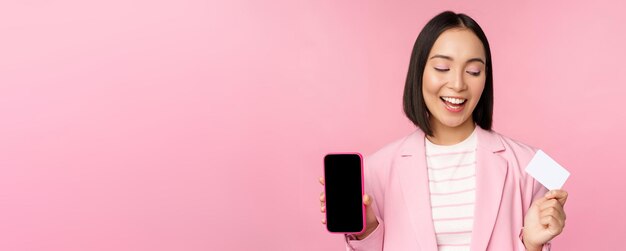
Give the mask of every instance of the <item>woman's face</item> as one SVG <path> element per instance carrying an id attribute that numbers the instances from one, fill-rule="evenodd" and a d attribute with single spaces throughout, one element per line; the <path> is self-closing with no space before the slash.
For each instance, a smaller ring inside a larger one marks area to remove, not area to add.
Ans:
<path id="1" fill-rule="evenodd" d="M 444 31 L 436 40 L 429 54 L 423 75 L 423 94 L 426 105 L 431 114 L 430 123 L 433 128 L 450 127 L 458 127 L 464 124 L 473 123 L 472 114 L 480 98 L 484 88 L 486 79 L 485 74 L 486 59 L 483 44 L 471 30 L 455 28 Z"/>

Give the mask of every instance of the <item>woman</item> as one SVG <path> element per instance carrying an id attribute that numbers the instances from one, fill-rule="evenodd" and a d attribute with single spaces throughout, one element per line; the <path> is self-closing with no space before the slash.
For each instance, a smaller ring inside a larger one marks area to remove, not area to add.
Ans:
<path id="1" fill-rule="evenodd" d="M 362 234 L 345 236 L 348 250 L 549 250 L 551 240 L 563 231 L 565 220 L 564 206 L 568 195 L 562 190 L 549 191 L 524 171 L 536 149 L 492 131 L 493 87 L 491 54 L 487 38 L 478 24 L 468 16 L 447 11 L 438 15 L 428 22 L 416 39 L 411 58 L 404 93 L 404 113 L 419 129 L 407 136 L 389 144 L 365 159 L 365 193 L 363 200 L 366 206 L 367 228 Z M 321 196 L 321 211 L 325 212 L 323 192 Z"/>

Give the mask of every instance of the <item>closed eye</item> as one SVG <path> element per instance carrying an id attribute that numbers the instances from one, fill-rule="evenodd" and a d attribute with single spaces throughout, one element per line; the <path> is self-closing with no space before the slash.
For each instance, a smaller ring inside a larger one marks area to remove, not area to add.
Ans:
<path id="1" fill-rule="evenodd" d="M 434 69 L 440 72 L 446 72 L 450 70 L 451 69 L 444 68 L 440 68 L 434 67 Z"/>
<path id="2" fill-rule="evenodd" d="M 468 73 L 473 76 L 479 76 L 481 72 L 480 71 L 476 72 L 470 71 L 465 71 Z"/>

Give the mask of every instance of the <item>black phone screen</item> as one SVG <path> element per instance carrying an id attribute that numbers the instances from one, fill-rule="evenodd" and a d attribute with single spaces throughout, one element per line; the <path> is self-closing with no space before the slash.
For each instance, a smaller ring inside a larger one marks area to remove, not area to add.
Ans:
<path id="1" fill-rule="evenodd" d="M 362 195 L 362 160 L 360 154 L 327 154 L 324 159 L 325 188 L 326 200 L 326 212 L 327 228 L 329 232 L 350 233 L 356 233 L 360 232 L 364 229 Z"/>

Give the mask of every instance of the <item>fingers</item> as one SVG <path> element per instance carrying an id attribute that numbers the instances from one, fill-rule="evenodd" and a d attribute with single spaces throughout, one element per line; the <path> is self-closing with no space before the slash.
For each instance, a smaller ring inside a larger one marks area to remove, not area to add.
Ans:
<path id="1" fill-rule="evenodd" d="M 563 210 L 558 202 L 555 202 L 556 206 L 552 206 L 545 208 L 540 211 L 540 217 L 547 216 L 552 216 L 559 220 L 560 221 L 564 221 L 566 217 L 565 218 L 565 214 Z"/>
<path id="2" fill-rule="evenodd" d="M 320 199 L 320 209 L 321 213 L 325 213 L 326 212 L 325 201 L 325 193 L 322 191 L 320 194 L 319 201 Z M 323 177 L 319 177 L 319 182 L 321 185 L 325 185 L 325 181 Z M 326 220 L 324 217 L 321 221 L 322 224 L 326 224 Z"/>
<path id="3" fill-rule="evenodd" d="M 550 197 L 552 199 L 543 198 L 543 202 L 537 205 L 540 211 L 539 215 L 540 219 L 540 223 L 545 226 L 552 236 L 555 236 L 561 233 L 565 225 L 566 215 L 563 209 L 562 203 L 558 201 L 558 199 Z"/>
<path id="4" fill-rule="evenodd" d="M 553 216 L 549 215 L 540 218 L 540 223 L 545 226 L 547 226 L 547 230 L 549 231 L 552 236 L 556 236 L 560 234 L 563 230 L 564 226 L 563 223 Z"/>
<path id="5" fill-rule="evenodd" d="M 325 201 L 325 196 L 323 192 L 322 191 L 320 198 L 320 209 L 321 213 L 325 213 L 326 212 Z M 326 224 L 326 220 L 324 217 L 322 220 L 322 224 Z"/>
<path id="6" fill-rule="evenodd" d="M 544 195 L 544 198 L 549 199 L 554 199 L 558 200 L 562 207 L 563 206 L 564 206 L 566 202 L 568 197 L 568 193 L 564 190 L 556 189 L 557 190 L 552 190 L 548 192 Z"/>
<path id="7" fill-rule="evenodd" d="M 548 208 L 552 208 L 561 209 L 561 211 L 563 207 L 562 206 L 556 199 L 548 199 L 543 202 L 539 204 L 538 203 L 540 211 L 542 211 Z"/>
<path id="8" fill-rule="evenodd" d="M 563 206 L 555 199 L 550 199 L 540 204 L 539 207 L 540 211 L 542 215 L 553 215 L 558 216 L 558 219 L 566 220 L 566 215 L 564 211 Z"/>

